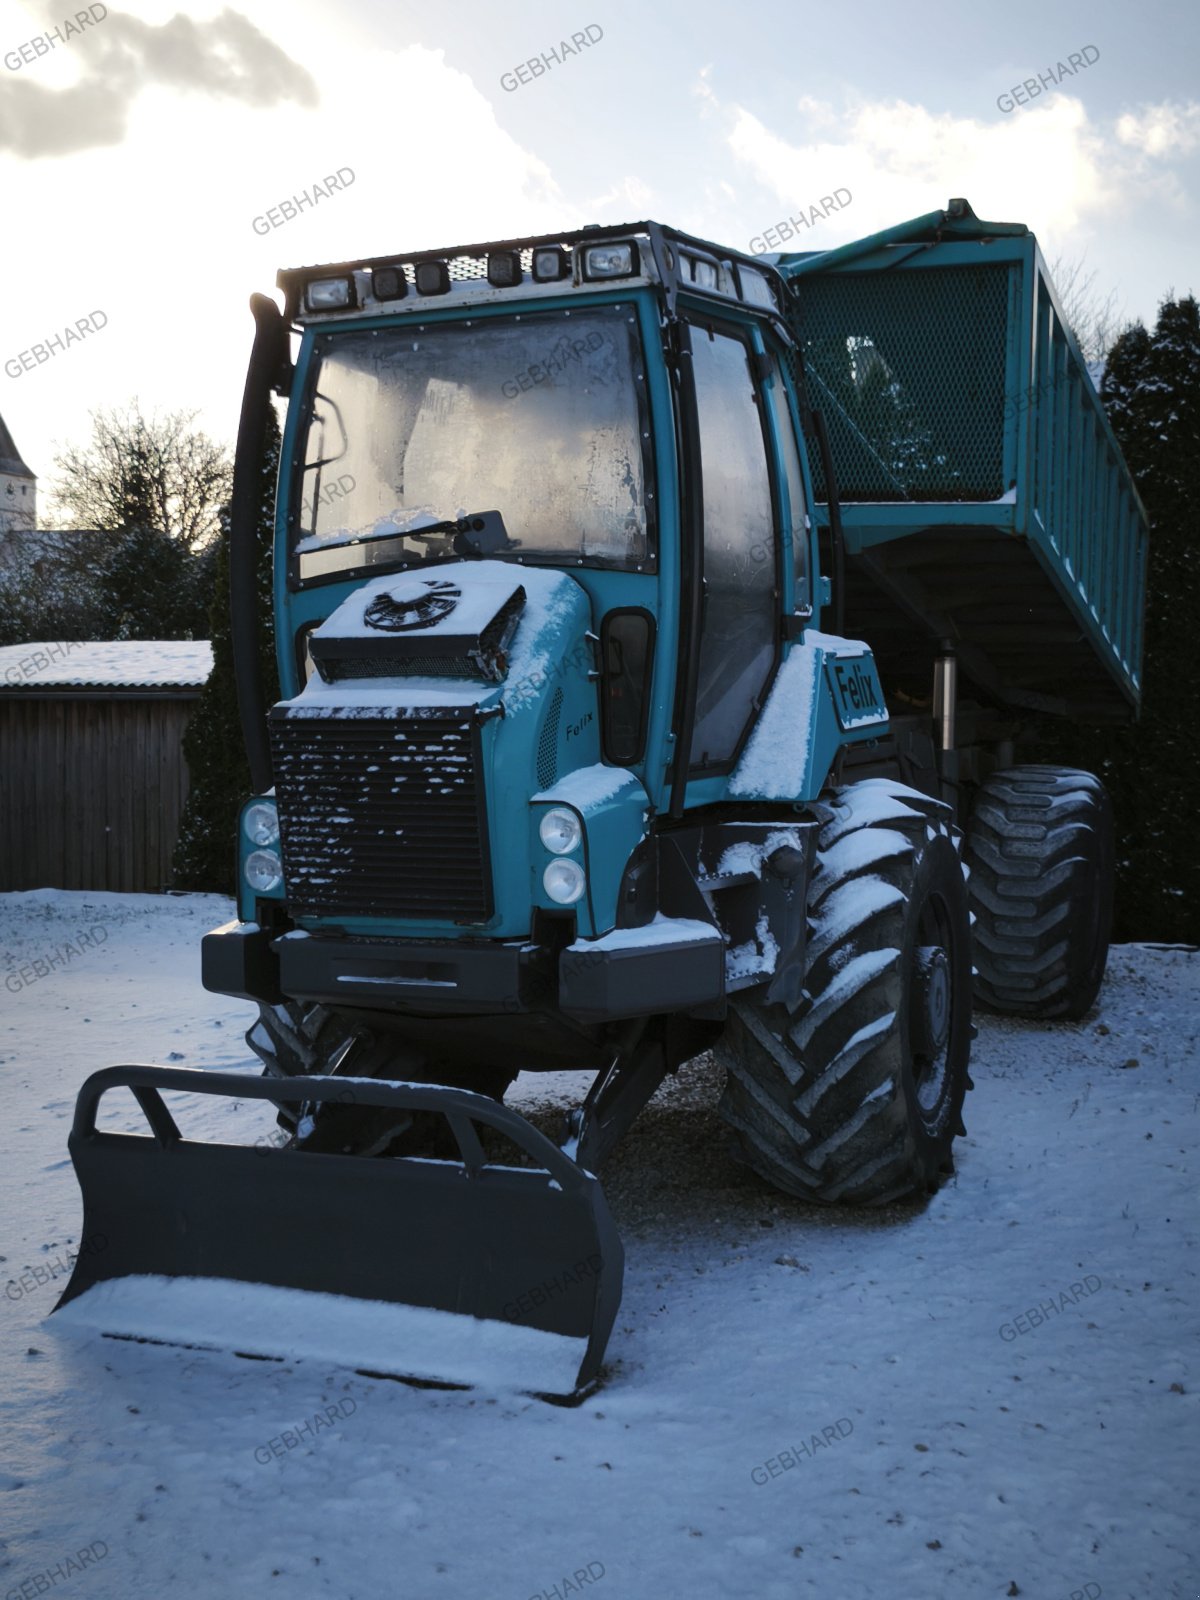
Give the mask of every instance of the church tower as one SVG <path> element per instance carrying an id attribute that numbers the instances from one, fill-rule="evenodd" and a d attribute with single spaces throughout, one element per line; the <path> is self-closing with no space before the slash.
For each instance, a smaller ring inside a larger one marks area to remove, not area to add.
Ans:
<path id="1" fill-rule="evenodd" d="M 0 416 L 0 535 L 32 531 L 36 526 L 36 478 L 21 458 L 2 416 Z"/>

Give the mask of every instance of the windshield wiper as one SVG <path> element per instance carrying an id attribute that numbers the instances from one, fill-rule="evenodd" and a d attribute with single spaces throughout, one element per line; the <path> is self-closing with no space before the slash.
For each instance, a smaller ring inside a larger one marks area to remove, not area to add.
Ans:
<path id="1" fill-rule="evenodd" d="M 406 532 L 406 537 L 423 542 L 430 536 L 452 536 L 452 548 L 457 555 L 467 557 L 485 557 L 515 548 L 520 542 L 510 539 L 499 511 L 491 510 L 429 524 Z"/>

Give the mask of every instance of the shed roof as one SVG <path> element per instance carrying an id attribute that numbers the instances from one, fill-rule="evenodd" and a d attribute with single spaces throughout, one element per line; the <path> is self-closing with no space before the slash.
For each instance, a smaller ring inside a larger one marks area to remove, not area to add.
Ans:
<path id="1" fill-rule="evenodd" d="M 0 647 L 0 691 L 64 688 L 125 690 L 198 688 L 204 685 L 212 669 L 212 649 L 210 641 L 168 641 L 62 642 L 27 643 Z"/>

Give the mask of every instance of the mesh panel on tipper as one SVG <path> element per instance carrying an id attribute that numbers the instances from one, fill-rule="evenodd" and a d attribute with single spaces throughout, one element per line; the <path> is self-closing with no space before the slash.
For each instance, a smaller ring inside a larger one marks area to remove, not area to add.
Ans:
<path id="1" fill-rule="evenodd" d="M 1002 459 L 1009 269 L 1003 265 L 900 270 L 896 269 L 807 275 L 798 279 L 790 318 L 804 358 L 810 403 L 824 412 L 841 495 L 844 500 L 989 501 L 1003 495 Z M 814 486 L 819 499 L 826 496 L 820 461 L 813 457 Z"/>

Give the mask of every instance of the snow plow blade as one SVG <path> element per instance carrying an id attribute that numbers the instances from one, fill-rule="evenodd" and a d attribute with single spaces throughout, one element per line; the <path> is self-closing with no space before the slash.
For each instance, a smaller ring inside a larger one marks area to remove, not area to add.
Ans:
<path id="1" fill-rule="evenodd" d="M 623 1249 L 599 1184 L 521 1116 L 487 1097 L 463 1089 L 336 1076 L 283 1080 L 146 1065 L 108 1067 L 89 1076 L 79 1092 L 69 1147 L 84 1201 L 83 1238 L 104 1244 L 81 1253 L 55 1312 L 94 1289 L 84 1309 L 107 1334 L 284 1358 L 307 1353 L 364 1371 L 454 1387 L 505 1378 L 508 1357 L 527 1375 L 514 1385 L 549 1398 L 578 1398 L 596 1382 L 623 1288 Z M 370 1156 L 201 1142 L 183 1137 L 161 1091 L 294 1103 L 353 1099 L 356 1104 L 440 1114 L 451 1129 L 460 1160 Z M 149 1125 L 150 1137 L 97 1130 L 97 1110 L 104 1093 L 130 1088 Z M 477 1131 L 481 1125 L 504 1135 L 533 1165 L 489 1165 Z M 178 1319 L 199 1312 L 216 1326 L 189 1339 Z M 429 1370 L 462 1356 L 465 1373 Z M 317 1342 L 299 1345 L 301 1330 Z"/>

